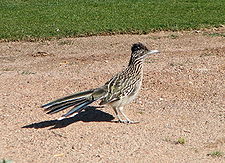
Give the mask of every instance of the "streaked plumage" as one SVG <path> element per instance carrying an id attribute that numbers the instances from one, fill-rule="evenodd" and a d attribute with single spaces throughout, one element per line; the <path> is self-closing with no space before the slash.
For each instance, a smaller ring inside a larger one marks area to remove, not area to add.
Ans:
<path id="1" fill-rule="evenodd" d="M 67 108 L 72 107 L 72 109 L 61 117 L 66 117 L 70 116 L 75 113 L 79 113 L 81 111 L 87 106 L 95 101 L 101 100 L 100 105 L 108 104 L 112 106 L 120 122 L 127 123 L 135 123 L 129 120 L 123 112 L 123 107 L 131 102 L 137 95 L 141 87 L 142 80 L 143 76 L 143 63 L 146 56 L 152 54 L 160 52 L 156 50 L 149 51 L 146 46 L 140 43 L 132 44 L 131 52 L 132 51 L 130 60 L 128 66 L 121 72 L 117 74 L 113 77 L 101 87 L 95 89 L 91 89 L 86 91 L 73 94 L 74 95 L 67 96 L 49 103 L 42 106 L 47 111 L 47 114 L 51 114 L 56 113 Z M 120 112 L 124 116 L 125 120 L 120 117 Z"/>

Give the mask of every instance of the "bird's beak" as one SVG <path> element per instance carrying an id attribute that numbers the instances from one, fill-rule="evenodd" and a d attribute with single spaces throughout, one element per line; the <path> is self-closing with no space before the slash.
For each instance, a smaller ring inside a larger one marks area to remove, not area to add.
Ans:
<path id="1" fill-rule="evenodd" d="M 160 53 L 160 51 L 156 50 L 149 50 L 147 53 L 147 55 L 158 53 Z"/>

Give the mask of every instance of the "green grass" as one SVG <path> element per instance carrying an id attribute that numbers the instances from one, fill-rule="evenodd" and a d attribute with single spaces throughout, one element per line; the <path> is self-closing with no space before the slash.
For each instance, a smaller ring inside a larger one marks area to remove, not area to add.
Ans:
<path id="1" fill-rule="evenodd" d="M 217 157 L 222 157 L 223 156 L 223 152 L 219 151 L 215 151 L 213 152 L 210 153 L 206 155 L 208 156 Z"/>
<path id="2" fill-rule="evenodd" d="M 225 32 L 223 33 L 208 33 L 204 34 L 212 37 L 225 37 Z"/>
<path id="3" fill-rule="evenodd" d="M 12 160 L 8 160 L 2 159 L 4 160 L 0 160 L 0 163 L 13 163 L 13 161 Z"/>
<path id="4" fill-rule="evenodd" d="M 0 0 L 0 39 L 12 40 L 46 38 L 57 37 L 84 36 L 102 34 L 127 33 L 147 33 L 156 30 L 172 30 L 195 29 L 214 26 L 220 26 L 221 24 L 225 24 L 225 0 Z"/>
<path id="5" fill-rule="evenodd" d="M 180 139 L 179 137 L 176 143 L 177 144 L 185 144 L 185 142 L 186 142 L 184 138 L 180 137 Z"/>

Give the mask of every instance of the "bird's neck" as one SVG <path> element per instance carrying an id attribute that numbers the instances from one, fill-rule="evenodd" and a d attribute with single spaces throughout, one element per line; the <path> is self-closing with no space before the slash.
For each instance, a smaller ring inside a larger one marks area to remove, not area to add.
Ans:
<path id="1" fill-rule="evenodd" d="M 131 70 L 135 73 L 142 73 L 143 67 L 144 58 L 137 58 L 131 57 L 128 65 L 128 69 L 133 69 Z"/>

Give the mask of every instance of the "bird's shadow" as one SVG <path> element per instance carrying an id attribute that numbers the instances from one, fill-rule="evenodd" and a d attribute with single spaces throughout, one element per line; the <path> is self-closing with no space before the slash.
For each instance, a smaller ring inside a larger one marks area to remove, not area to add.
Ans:
<path id="1" fill-rule="evenodd" d="M 43 121 L 30 124 L 24 126 L 21 128 L 33 128 L 38 129 L 42 128 L 51 127 L 50 129 L 54 129 L 66 127 L 71 124 L 77 122 L 81 121 L 86 122 L 113 122 L 111 121 L 115 118 L 113 116 L 100 110 L 95 109 L 98 107 L 88 106 L 85 110 L 74 116 L 69 118 L 67 118 L 60 120 L 55 120 Z"/>

